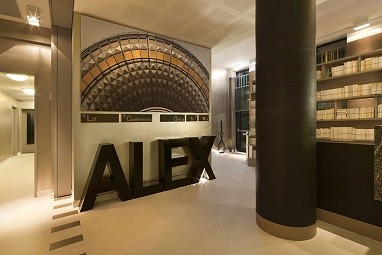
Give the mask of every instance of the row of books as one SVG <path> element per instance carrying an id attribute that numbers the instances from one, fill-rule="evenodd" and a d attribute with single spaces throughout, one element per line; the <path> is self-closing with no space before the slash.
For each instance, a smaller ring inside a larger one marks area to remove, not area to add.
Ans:
<path id="1" fill-rule="evenodd" d="M 375 107 L 363 107 L 359 108 L 339 109 L 334 110 L 336 109 L 333 108 L 324 110 L 318 110 L 317 113 L 317 120 L 323 120 L 344 119 L 365 119 L 374 118 L 375 116 Z M 379 111 L 377 116 L 382 116 L 382 104 L 381 107 L 378 104 L 378 111 L 381 110 L 381 114 Z"/>
<path id="2" fill-rule="evenodd" d="M 331 71 L 331 77 L 334 77 L 348 74 L 352 74 L 358 72 L 358 61 L 356 60 L 352 60 L 354 61 L 348 61 L 341 65 L 331 67 L 330 69 Z"/>
<path id="3" fill-rule="evenodd" d="M 330 108 L 332 109 L 321 110 L 317 110 L 317 120 L 333 120 L 335 117 L 335 112 L 334 108 Z"/>
<path id="4" fill-rule="evenodd" d="M 329 100 L 346 98 L 351 97 L 364 96 L 371 95 L 382 94 L 382 82 L 374 82 L 376 83 L 361 84 L 357 84 L 347 85 L 343 87 L 333 89 L 318 91 L 317 94 L 317 100 Z"/>
<path id="5" fill-rule="evenodd" d="M 252 86 L 252 92 L 256 92 L 256 85 L 254 83 Z"/>
<path id="6" fill-rule="evenodd" d="M 359 71 L 367 71 L 382 68 L 382 56 L 376 56 L 378 57 L 373 57 L 362 60 L 361 61 L 360 68 L 361 70 Z"/>
<path id="7" fill-rule="evenodd" d="M 255 122 L 256 117 L 255 119 L 255 112 L 254 115 L 250 115 L 250 119 L 249 117 L 250 121 L 249 119 L 250 122 Z"/>
<path id="8" fill-rule="evenodd" d="M 256 107 L 256 101 L 255 100 L 251 100 L 250 103 L 250 107 L 252 108 Z"/>
<path id="9" fill-rule="evenodd" d="M 358 129 L 351 127 L 331 127 L 329 128 L 321 128 L 316 130 L 316 138 L 319 139 L 324 139 L 336 141 L 336 140 L 343 141 L 354 141 L 358 140 L 361 141 L 366 140 L 370 140 L 370 141 L 374 140 L 374 129 Z"/>
<path id="10" fill-rule="evenodd" d="M 375 107 L 363 107 L 361 108 L 339 109 L 336 110 L 336 119 L 365 119 L 374 118 L 375 116 Z"/>
<path id="11" fill-rule="evenodd" d="M 317 70 L 316 73 L 316 79 L 318 80 L 322 79 L 322 70 Z"/>
<path id="12" fill-rule="evenodd" d="M 254 128 L 250 128 L 249 133 L 250 136 L 255 136 L 256 134 L 256 129 Z"/>
<path id="13" fill-rule="evenodd" d="M 382 104 L 378 104 L 377 107 L 377 118 L 382 118 Z"/>

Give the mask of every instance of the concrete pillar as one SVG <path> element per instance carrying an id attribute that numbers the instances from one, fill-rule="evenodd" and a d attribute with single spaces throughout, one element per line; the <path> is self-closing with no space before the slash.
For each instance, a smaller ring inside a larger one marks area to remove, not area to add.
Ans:
<path id="1" fill-rule="evenodd" d="M 256 93 L 257 162 L 256 166 L 257 174 L 256 211 L 257 224 L 264 230 L 271 234 L 285 239 L 298 240 L 304 240 L 314 237 L 316 233 L 316 142 L 315 137 L 316 117 L 315 48 L 316 0 L 298 0 L 294 1 L 274 0 L 256 0 L 256 79 L 257 89 Z"/>

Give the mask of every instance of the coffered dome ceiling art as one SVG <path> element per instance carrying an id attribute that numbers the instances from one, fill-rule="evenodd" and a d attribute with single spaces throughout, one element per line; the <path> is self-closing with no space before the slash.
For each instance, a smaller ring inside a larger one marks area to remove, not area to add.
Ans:
<path id="1" fill-rule="evenodd" d="M 110 37 L 94 44 L 81 53 L 81 63 L 82 78 L 81 87 L 81 106 L 84 111 L 114 111 L 137 112 L 151 111 L 170 112 L 184 112 L 205 113 L 209 112 L 209 74 L 205 67 L 186 49 L 172 41 L 158 36 L 145 34 L 122 34 Z"/>

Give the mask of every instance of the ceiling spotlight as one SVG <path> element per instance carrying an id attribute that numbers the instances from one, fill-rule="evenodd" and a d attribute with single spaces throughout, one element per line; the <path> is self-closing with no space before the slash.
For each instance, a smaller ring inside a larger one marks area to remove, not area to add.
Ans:
<path id="1" fill-rule="evenodd" d="M 18 74 L 11 74 L 9 73 L 5 75 L 7 76 L 7 77 L 15 81 L 26 81 L 29 77 L 30 76 Z"/>
<path id="2" fill-rule="evenodd" d="M 361 19 L 353 23 L 353 29 L 356 30 L 356 31 L 370 26 L 370 24 L 368 19 L 367 17 L 362 19 Z"/>
<path id="3" fill-rule="evenodd" d="M 38 8 L 29 6 L 27 6 L 27 15 L 28 23 L 33 26 L 40 26 L 40 20 L 38 10 Z"/>
<path id="4" fill-rule="evenodd" d="M 33 89 L 27 88 L 23 88 L 21 89 L 25 94 L 30 95 L 34 95 L 35 94 L 35 90 Z"/>

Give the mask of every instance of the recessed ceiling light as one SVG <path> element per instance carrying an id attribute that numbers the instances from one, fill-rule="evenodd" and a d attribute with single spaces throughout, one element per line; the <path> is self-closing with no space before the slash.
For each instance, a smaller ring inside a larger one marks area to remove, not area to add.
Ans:
<path id="1" fill-rule="evenodd" d="M 21 89 L 25 94 L 30 95 L 34 95 L 35 94 L 35 90 L 33 89 L 27 88 L 23 88 Z"/>
<path id="2" fill-rule="evenodd" d="M 25 81 L 30 77 L 26 75 L 14 74 L 8 74 L 10 73 L 6 74 L 7 77 L 15 81 Z"/>
<path id="3" fill-rule="evenodd" d="M 40 21 L 38 12 L 38 8 L 29 6 L 27 6 L 27 15 L 28 23 L 33 26 L 40 26 Z"/>

